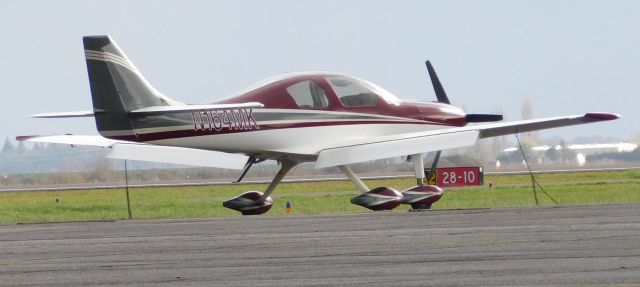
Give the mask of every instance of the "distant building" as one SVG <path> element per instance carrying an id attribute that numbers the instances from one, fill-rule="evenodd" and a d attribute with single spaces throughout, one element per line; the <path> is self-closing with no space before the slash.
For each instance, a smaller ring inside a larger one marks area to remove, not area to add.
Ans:
<path id="1" fill-rule="evenodd" d="M 567 149 L 582 153 L 585 155 L 596 153 L 611 152 L 631 152 L 635 150 L 638 146 L 638 144 L 630 143 L 611 143 L 607 144 L 576 144 L 566 145 Z M 534 146 L 531 150 L 538 151 L 546 151 L 552 148 L 550 145 Z M 503 152 L 513 152 L 519 149 L 515 147 L 511 147 L 503 150 Z M 560 145 L 556 145 L 552 147 L 557 150 L 562 150 L 564 147 Z"/>
<path id="2" fill-rule="evenodd" d="M 561 152 L 565 149 L 574 153 L 575 161 L 580 166 L 586 164 L 587 156 L 596 154 L 609 153 L 613 153 L 632 152 L 638 148 L 638 144 L 630 143 L 624 143 L 612 143 L 602 144 L 598 143 L 594 144 L 580 144 L 558 145 L 546 145 L 536 146 L 531 148 L 532 151 L 548 153 L 552 149 L 558 152 Z M 511 147 L 503 150 L 503 153 L 510 153 L 520 150 L 516 147 Z M 496 168 L 500 166 L 500 162 L 496 162 Z M 541 162 L 542 158 L 538 158 L 538 161 Z"/>

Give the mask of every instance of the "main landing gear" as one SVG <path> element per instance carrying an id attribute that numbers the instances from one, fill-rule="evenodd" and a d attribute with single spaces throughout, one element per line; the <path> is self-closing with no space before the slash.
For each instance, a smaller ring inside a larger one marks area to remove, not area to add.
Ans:
<path id="1" fill-rule="evenodd" d="M 410 205 L 414 211 L 430 209 L 432 204 L 440 199 L 444 193 L 437 185 L 424 185 L 424 169 L 423 154 L 410 155 L 410 159 L 413 164 L 417 182 L 417 186 L 401 191 L 388 187 L 379 187 L 371 189 L 361 180 L 357 176 L 348 165 L 339 166 L 339 169 L 351 180 L 361 193 L 361 194 L 351 199 L 351 203 L 373 210 L 390 210 L 397 207 L 401 204 L 406 204 Z M 258 215 L 263 214 L 269 211 L 273 205 L 273 201 L 270 195 L 275 189 L 285 176 L 298 162 L 287 159 L 280 160 L 281 168 L 274 178 L 268 186 L 264 193 L 256 191 L 249 191 L 229 200 L 223 202 L 223 206 L 240 212 L 244 215 Z M 241 177 L 238 181 L 240 181 L 252 164 L 259 161 L 254 157 L 251 157 L 247 163 Z M 437 152 L 431 171 L 435 170 L 440 152 Z"/>
<path id="2" fill-rule="evenodd" d="M 264 193 L 256 191 L 248 191 L 239 196 L 223 202 L 223 206 L 240 212 L 244 215 L 258 215 L 263 214 L 270 210 L 273 204 L 273 200 L 270 196 L 271 194 L 289 171 L 297 164 L 297 162 L 286 159 L 280 161 L 281 167 L 279 171 L 268 186 Z M 248 161 L 246 169 L 251 166 Z M 247 172 L 245 171 L 243 175 Z"/>
<path id="3" fill-rule="evenodd" d="M 413 210 L 421 210 L 430 209 L 432 204 L 440 199 L 444 193 L 437 185 L 424 185 L 424 177 L 425 179 L 423 156 L 422 154 L 415 154 L 410 156 L 411 161 L 413 162 L 416 179 L 418 185 L 400 192 L 392 188 L 386 187 L 379 187 L 372 189 L 368 188 L 347 165 L 339 166 L 339 169 L 347 176 L 362 193 L 351 200 L 352 203 L 375 211 L 380 210 L 390 210 L 395 208 L 401 204 L 410 204 Z M 437 153 L 434 165 L 436 164 L 440 153 Z"/>

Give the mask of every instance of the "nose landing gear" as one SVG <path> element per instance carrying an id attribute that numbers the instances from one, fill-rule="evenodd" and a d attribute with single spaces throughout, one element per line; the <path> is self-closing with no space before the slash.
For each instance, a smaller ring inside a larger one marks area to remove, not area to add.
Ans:
<path id="1" fill-rule="evenodd" d="M 425 185 L 421 186 L 417 186 L 406 190 L 402 192 L 403 198 L 402 204 L 410 204 L 413 210 L 419 210 L 430 209 L 432 204 L 439 200 L 443 194 L 443 190 L 437 186 L 433 185 Z"/>
<path id="2" fill-rule="evenodd" d="M 443 193 L 442 189 L 437 186 L 424 184 L 424 166 L 422 154 L 410 155 L 410 158 L 414 165 L 418 186 L 399 192 L 393 188 L 385 187 L 381 187 L 370 189 L 356 175 L 349 166 L 344 165 L 339 167 L 342 172 L 348 177 L 362 193 L 351 200 L 352 203 L 375 211 L 382 210 L 390 210 L 395 208 L 401 204 L 410 204 L 413 210 L 423 210 L 430 209 L 432 204 L 437 201 L 442 197 Z M 437 162 L 438 152 L 435 162 Z"/>

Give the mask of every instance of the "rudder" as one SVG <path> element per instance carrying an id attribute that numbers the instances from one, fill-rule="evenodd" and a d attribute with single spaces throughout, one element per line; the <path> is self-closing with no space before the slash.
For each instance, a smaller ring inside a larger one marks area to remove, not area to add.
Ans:
<path id="1" fill-rule="evenodd" d="M 135 134 L 135 125 L 130 118 L 128 112 L 145 107 L 156 106 L 179 105 L 180 103 L 167 98 L 150 85 L 144 77 L 117 45 L 109 36 L 85 36 L 83 41 L 97 129 L 102 136 L 109 138 L 131 139 Z"/>

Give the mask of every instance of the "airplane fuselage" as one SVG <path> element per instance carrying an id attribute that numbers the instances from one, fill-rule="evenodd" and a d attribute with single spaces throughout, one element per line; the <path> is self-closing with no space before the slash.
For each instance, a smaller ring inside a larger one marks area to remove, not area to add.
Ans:
<path id="1" fill-rule="evenodd" d="M 213 103 L 218 104 L 235 104 L 247 102 L 260 102 L 265 108 L 236 108 L 192 111 L 180 113 L 144 116 L 132 120 L 133 131 L 101 131 L 102 135 L 112 139 L 134 141 L 154 144 L 253 154 L 296 154 L 311 160 L 320 150 L 367 138 L 433 130 L 466 125 L 465 114 L 461 109 L 447 104 L 431 102 L 411 102 L 401 101 L 390 93 L 368 82 L 349 76 L 333 73 L 299 73 L 283 75 L 273 78 L 235 96 Z M 342 97 L 331 84 L 331 79 L 349 88 Z M 358 88 L 368 89 L 365 93 L 354 94 Z M 316 91 L 305 91 L 309 87 L 313 87 Z M 299 94 L 311 98 L 305 100 Z"/>

